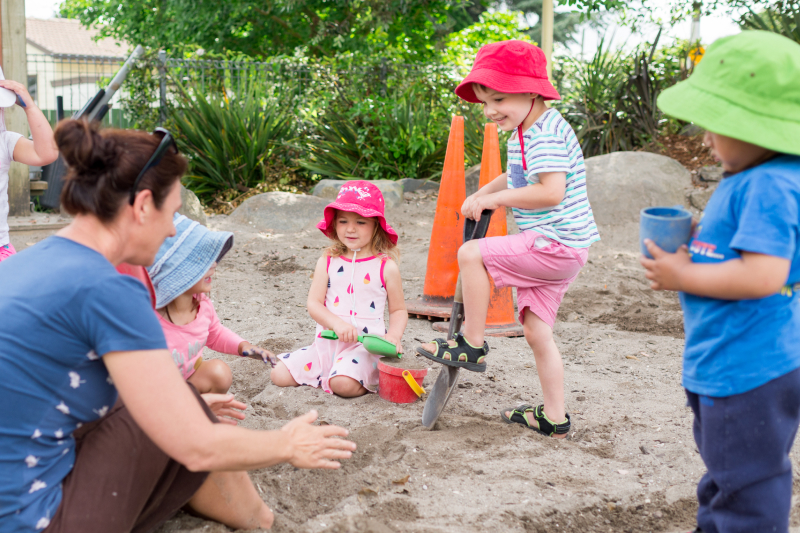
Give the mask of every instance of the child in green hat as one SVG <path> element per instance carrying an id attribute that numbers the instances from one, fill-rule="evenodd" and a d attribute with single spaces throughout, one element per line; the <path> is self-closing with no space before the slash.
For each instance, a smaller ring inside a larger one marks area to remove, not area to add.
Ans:
<path id="1" fill-rule="evenodd" d="M 800 44 L 770 32 L 748 31 L 715 41 L 689 79 L 661 93 L 657 103 L 664 112 L 707 129 L 705 141 L 724 168 L 724 178 L 712 196 L 687 246 L 671 255 L 647 240 L 652 259 L 640 259 L 653 289 L 680 291 L 686 335 L 682 382 L 695 418 L 692 432 L 707 471 L 698 484 L 698 533 L 788 532 L 792 490 L 792 472 L 789 454 L 800 420 L 800 198 Z"/>

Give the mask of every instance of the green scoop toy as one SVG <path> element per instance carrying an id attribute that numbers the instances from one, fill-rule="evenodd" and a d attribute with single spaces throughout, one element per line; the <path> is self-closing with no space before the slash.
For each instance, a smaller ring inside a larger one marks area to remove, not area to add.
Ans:
<path id="1" fill-rule="evenodd" d="M 372 354 L 381 356 L 402 358 L 402 354 L 398 353 L 395 344 L 390 342 L 379 336 L 374 334 L 364 334 L 358 336 L 358 342 L 361 342 L 366 350 Z M 338 337 L 334 331 L 330 330 L 325 330 L 320 334 L 321 338 L 332 340 L 338 340 Z"/>

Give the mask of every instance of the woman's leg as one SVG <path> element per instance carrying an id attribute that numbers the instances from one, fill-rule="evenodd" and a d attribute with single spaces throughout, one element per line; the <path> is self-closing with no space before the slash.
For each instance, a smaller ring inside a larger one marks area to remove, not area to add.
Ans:
<path id="1" fill-rule="evenodd" d="M 281 360 L 280 360 L 270 374 L 270 378 L 274 385 L 281 387 L 296 387 L 300 385 L 295 381 L 288 368 Z"/>
<path id="2" fill-rule="evenodd" d="M 335 376 L 329 380 L 329 386 L 332 392 L 342 397 L 348 398 L 361 396 L 367 393 L 367 389 L 354 379 L 347 376 Z"/>
<path id="3" fill-rule="evenodd" d="M 551 327 L 528 308 L 525 308 L 524 321 L 523 327 L 526 339 L 534 353 L 537 371 L 543 391 L 544 409 L 547 418 L 556 423 L 565 421 L 564 391 L 563 387 L 564 377 L 563 364 L 560 353 L 554 341 Z M 538 427 L 538 424 L 533 417 L 533 413 L 527 413 L 526 417 L 531 425 Z M 566 434 L 552 436 L 558 438 L 565 438 Z M 505 413 L 507 417 L 511 417 L 511 411 Z"/>
<path id="4" fill-rule="evenodd" d="M 194 385 L 200 394 L 208 393 L 216 393 L 223 394 L 228 391 L 232 383 L 232 372 L 225 362 L 218 359 L 213 359 L 209 360 L 204 360 L 198 369 L 189 377 L 187 381 Z"/>
<path id="5" fill-rule="evenodd" d="M 246 472 L 212 472 L 200 488 L 188 503 L 190 509 L 203 517 L 220 522 L 232 528 L 250 530 L 258 528 L 268 529 L 272 526 L 274 519 L 273 513 L 261 498 Z"/>

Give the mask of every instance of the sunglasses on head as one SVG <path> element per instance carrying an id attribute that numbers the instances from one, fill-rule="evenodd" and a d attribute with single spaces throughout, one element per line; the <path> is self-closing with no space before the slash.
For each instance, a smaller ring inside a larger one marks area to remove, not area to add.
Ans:
<path id="1" fill-rule="evenodd" d="M 169 149 L 172 148 L 175 154 L 179 152 L 173 137 L 168 130 L 159 127 L 154 130 L 152 135 L 160 137 L 160 143 L 137 177 L 130 191 L 130 197 L 129 201 L 130 205 L 134 204 L 136 194 L 140 183 L 147 171 L 159 164 Z"/>

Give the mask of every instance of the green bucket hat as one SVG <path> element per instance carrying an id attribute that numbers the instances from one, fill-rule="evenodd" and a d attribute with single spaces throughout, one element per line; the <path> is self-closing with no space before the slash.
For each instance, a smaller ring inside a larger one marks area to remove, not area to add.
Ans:
<path id="1" fill-rule="evenodd" d="M 662 92 L 657 99 L 658 107 L 667 114 L 696 124 L 706 130 L 750 143 L 781 153 L 800 155 L 800 44 L 780 35 L 764 31 L 745 31 L 736 35 L 719 39 L 710 46 L 700 63 L 689 78 Z"/>

